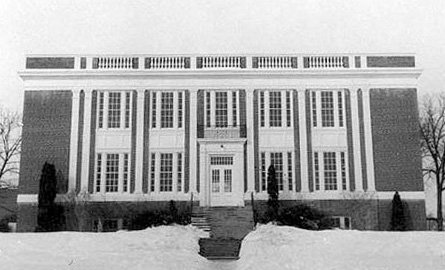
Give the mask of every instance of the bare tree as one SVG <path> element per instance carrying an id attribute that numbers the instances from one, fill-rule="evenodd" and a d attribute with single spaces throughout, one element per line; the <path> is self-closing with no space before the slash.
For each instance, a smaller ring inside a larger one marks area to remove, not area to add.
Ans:
<path id="1" fill-rule="evenodd" d="M 10 184 L 4 180 L 4 176 L 8 174 L 18 174 L 19 170 L 19 157 L 21 150 L 21 140 L 22 142 L 21 133 L 21 115 L 17 112 L 11 111 L 5 108 L 0 107 L 0 184 Z"/>
<path id="2" fill-rule="evenodd" d="M 443 222 L 442 199 L 443 192 L 445 189 L 445 121 L 445 94 L 436 94 L 434 95 L 425 96 L 420 111 L 421 146 L 423 161 L 423 168 L 424 176 L 428 176 L 430 180 L 434 181 L 436 189 L 437 209 L 437 226 L 439 231 L 443 231 Z"/>

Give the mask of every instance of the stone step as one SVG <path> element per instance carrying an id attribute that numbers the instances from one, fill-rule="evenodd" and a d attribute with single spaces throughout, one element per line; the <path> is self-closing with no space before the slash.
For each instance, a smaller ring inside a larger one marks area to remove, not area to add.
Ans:
<path id="1" fill-rule="evenodd" d="M 239 253 L 241 244 L 241 240 L 234 239 L 209 238 L 211 239 L 200 239 L 199 242 L 200 246 L 200 250 L 199 254 L 202 256 L 212 260 L 234 260 L 239 258 Z"/>

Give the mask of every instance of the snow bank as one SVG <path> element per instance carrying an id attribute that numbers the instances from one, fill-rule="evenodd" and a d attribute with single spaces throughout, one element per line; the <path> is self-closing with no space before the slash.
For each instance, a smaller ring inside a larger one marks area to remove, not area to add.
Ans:
<path id="1" fill-rule="evenodd" d="M 8 233 L 0 233 L 0 269 L 32 269 L 36 270 L 83 269 L 131 270 L 136 269 L 209 269 L 207 260 L 198 255 L 199 247 L 198 242 L 201 232 L 191 226 L 163 226 L 140 231 L 108 233 L 89 233 L 67 232 L 43 233 L 22 233 L 18 234 Z"/>
<path id="2" fill-rule="evenodd" d="M 238 269 L 273 270 L 289 269 L 314 270 L 368 270 L 372 269 L 405 270 L 438 270 L 445 269 L 445 233 L 431 232 L 373 232 L 351 231 L 308 231 L 286 226 L 262 225 L 244 239 L 239 260 L 235 262 L 209 262 L 198 254 L 199 249 L 198 240 L 203 233 L 191 226 L 162 226 L 141 231 L 109 233 L 86 233 L 68 232 L 46 233 L 0 233 L 0 269 L 12 269 L 56 270 L 73 269 L 105 270 L 162 269 L 191 269 L 234 270 Z"/>
<path id="3" fill-rule="evenodd" d="M 247 235 L 242 244 L 240 259 L 237 263 L 237 269 L 253 269 L 258 270 L 265 269 L 326 270 L 330 269 L 353 270 L 383 269 L 398 270 L 408 270 L 412 269 L 421 270 L 434 270 L 445 269 L 445 233 L 429 232 L 383 232 L 343 231 L 339 230 L 329 231 L 308 231 L 286 226 L 276 226 L 268 224 L 259 226 L 257 230 Z"/>

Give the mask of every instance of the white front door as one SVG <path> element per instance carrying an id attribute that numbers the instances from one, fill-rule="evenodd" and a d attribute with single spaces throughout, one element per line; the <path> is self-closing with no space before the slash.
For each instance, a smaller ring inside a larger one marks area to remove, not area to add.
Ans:
<path id="1" fill-rule="evenodd" d="M 236 204 L 237 197 L 235 196 L 233 178 L 234 174 L 233 167 L 233 157 L 213 157 L 212 162 L 210 169 L 210 206 L 227 206 Z"/>

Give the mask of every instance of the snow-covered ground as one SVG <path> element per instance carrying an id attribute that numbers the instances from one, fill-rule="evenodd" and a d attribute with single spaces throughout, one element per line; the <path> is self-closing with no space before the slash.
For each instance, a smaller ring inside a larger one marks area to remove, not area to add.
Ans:
<path id="1" fill-rule="evenodd" d="M 106 270 L 161 269 L 208 269 L 209 262 L 198 254 L 199 248 L 198 242 L 201 232 L 191 226 L 163 226 L 140 231 L 108 233 L 88 233 L 66 232 L 44 233 L 0 233 L 0 269 L 11 270 L 19 269 L 48 270 L 79 269 L 97 270 L 102 269 Z"/>
<path id="2" fill-rule="evenodd" d="M 431 232 L 383 232 L 343 231 L 339 230 L 327 231 L 308 231 L 286 226 L 279 227 L 271 225 L 258 226 L 257 230 L 247 235 L 243 243 L 237 269 L 277 269 L 326 270 L 330 269 L 349 270 L 387 269 L 392 270 L 436 270 L 445 269 L 445 233 Z"/>
<path id="3" fill-rule="evenodd" d="M 243 242 L 239 261 L 233 262 L 210 262 L 198 255 L 200 232 L 191 226 L 164 226 L 141 231 L 108 233 L 83 233 L 69 232 L 47 233 L 0 233 L 0 269 L 33 269 L 37 270 L 68 269 L 92 269 L 121 270 L 144 269 L 156 270 L 161 269 L 234 269 L 277 270 L 282 269 L 321 270 L 336 269 L 347 270 L 351 269 L 358 270 L 380 269 L 402 270 L 438 270 L 445 269 L 445 233 L 431 232 L 370 232 L 348 231 L 308 231 L 284 226 L 262 225 L 248 235 Z"/>

